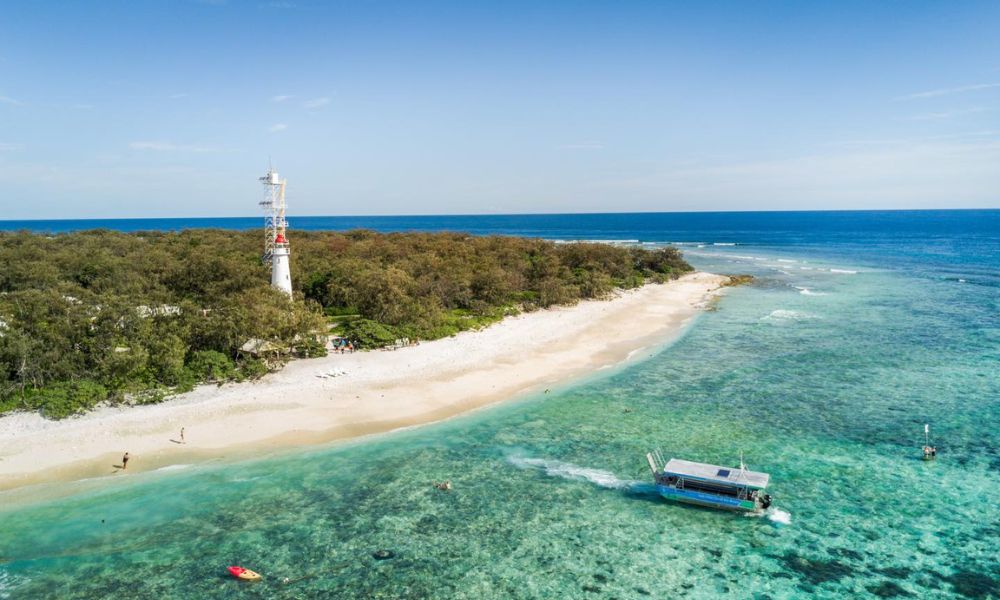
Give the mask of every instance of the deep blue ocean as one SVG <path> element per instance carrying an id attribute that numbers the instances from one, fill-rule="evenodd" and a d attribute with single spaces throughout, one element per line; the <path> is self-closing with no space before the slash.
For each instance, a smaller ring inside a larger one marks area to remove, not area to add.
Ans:
<path id="1" fill-rule="evenodd" d="M 812 250 L 875 261 L 899 261 L 920 268 L 934 266 L 947 270 L 947 265 L 981 267 L 976 273 L 997 283 L 997 257 L 1000 252 L 1000 209 L 974 209 L 966 210 L 876 211 L 726 212 L 485 215 L 406 216 L 289 216 L 291 230 L 346 230 L 363 228 L 381 232 L 431 231 L 458 231 L 478 235 L 504 235 L 538 237 L 556 240 L 611 240 L 644 243 L 735 243 L 804 250 Z M 46 233 L 60 233 L 91 229 L 107 229 L 128 232 L 149 230 L 174 231 L 191 228 L 211 228 L 245 230 L 263 227 L 261 217 L 215 218 L 51 220 L 0 220 L 0 231 L 23 230 Z"/>
<path id="2" fill-rule="evenodd" d="M 293 229 L 457 230 L 477 234 L 527 235 L 559 240 L 610 240 L 647 245 L 678 244 L 695 267 L 713 272 L 756 275 L 754 284 L 729 290 L 715 308 L 700 315 L 680 339 L 634 364 L 446 422 L 345 444 L 332 444 L 233 464 L 218 460 L 110 480 L 58 485 L 59 498 L 0 493 L 0 598 L 1000 598 L 1000 210 L 960 211 L 728 213 L 409 217 L 289 217 Z M 655 446 L 666 456 L 733 465 L 742 451 L 750 468 L 770 472 L 775 507 L 764 516 L 750 517 L 665 503 L 652 492 L 643 454 Z M 0 222 L 0 228 L 55 232 L 101 227 L 128 231 L 193 227 L 256 228 L 260 218 L 102 221 Z M 264 582 L 246 585 L 225 576 L 227 564 L 243 564 L 264 573 Z M 920 460 L 926 422 L 940 454 L 934 463 Z M 434 491 L 430 481 L 451 479 L 452 493 Z M 393 559 L 375 560 L 377 549 L 392 550 Z"/>

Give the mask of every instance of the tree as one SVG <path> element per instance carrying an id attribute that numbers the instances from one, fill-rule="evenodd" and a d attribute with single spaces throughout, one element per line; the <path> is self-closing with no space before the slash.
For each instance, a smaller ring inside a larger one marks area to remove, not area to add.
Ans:
<path id="1" fill-rule="evenodd" d="M 164 389 L 184 390 L 199 381 L 220 381 L 260 376 L 268 368 L 261 360 L 241 350 L 249 340 L 264 340 L 286 357 L 289 350 L 312 357 L 320 353 L 329 324 L 323 314 L 335 315 L 340 333 L 371 347 L 388 344 L 401 337 L 432 339 L 487 324 L 517 311 L 599 297 L 616 287 L 632 287 L 649 280 L 662 281 L 692 270 L 675 248 L 651 250 L 590 243 L 558 244 L 542 240 L 499 236 L 476 237 L 461 233 L 292 232 L 294 300 L 271 288 L 266 267 L 260 263 L 260 233 L 200 229 L 177 232 L 120 232 L 97 230 L 48 236 L 26 232 L 0 233 L 0 412 L 32 408 L 63 416 L 99 402 L 125 397 L 162 398 Z"/>

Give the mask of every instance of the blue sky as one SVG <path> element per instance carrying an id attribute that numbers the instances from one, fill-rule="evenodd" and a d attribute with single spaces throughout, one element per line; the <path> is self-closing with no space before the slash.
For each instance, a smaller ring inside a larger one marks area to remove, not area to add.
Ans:
<path id="1" fill-rule="evenodd" d="M 268 157 L 289 181 L 290 214 L 390 214 L 999 207 L 1000 196 L 1000 2 L 559 2 L 208 1 L 26 2 L 6 5 L 0 23 L 0 179 L 5 219 L 254 215 Z"/>

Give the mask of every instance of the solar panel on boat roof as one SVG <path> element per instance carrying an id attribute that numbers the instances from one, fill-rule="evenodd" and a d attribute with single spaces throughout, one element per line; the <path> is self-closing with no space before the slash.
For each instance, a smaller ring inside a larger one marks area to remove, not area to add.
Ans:
<path id="1" fill-rule="evenodd" d="M 770 476 L 766 473 L 724 467 L 703 463 L 698 463 L 675 458 L 671 458 L 663 468 L 664 473 L 685 478 L 694 477 L 709 481 L 733 485 L 744 485 L 761 489 L 767 486 Z"/>

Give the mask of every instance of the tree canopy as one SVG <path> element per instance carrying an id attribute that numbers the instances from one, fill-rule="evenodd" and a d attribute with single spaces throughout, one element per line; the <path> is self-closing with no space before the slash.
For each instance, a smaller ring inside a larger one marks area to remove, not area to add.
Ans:
<path id="1" fill-rule="evenodd" d="M 390 344 L 397 338 L 434 339 L 497 321 L 507 314 L 603 296 L 615 289 L 672 279 L 691 269 L 674 247 L 654 250 L 589 243 L 556 244 L 545 240 L 498 236 L 476 237 L 459 233 L 291 232 L 294 300 L 269 287 L 268 269 L 260 262 L 261 233 L 203 230 L 125 233 L 98 230 L 49 236 L 25 232 L 0 233 L 0 413 L 17 409 L 40 410 L 48 417 L 61 418 L 105 401 L 153 402 L 198 383 L 258 377 L 293 354 L 317 356 L 330 328 L 364 348 Z M 280 350 L 265 358 L 246 346 L 253 339 Z"/>

